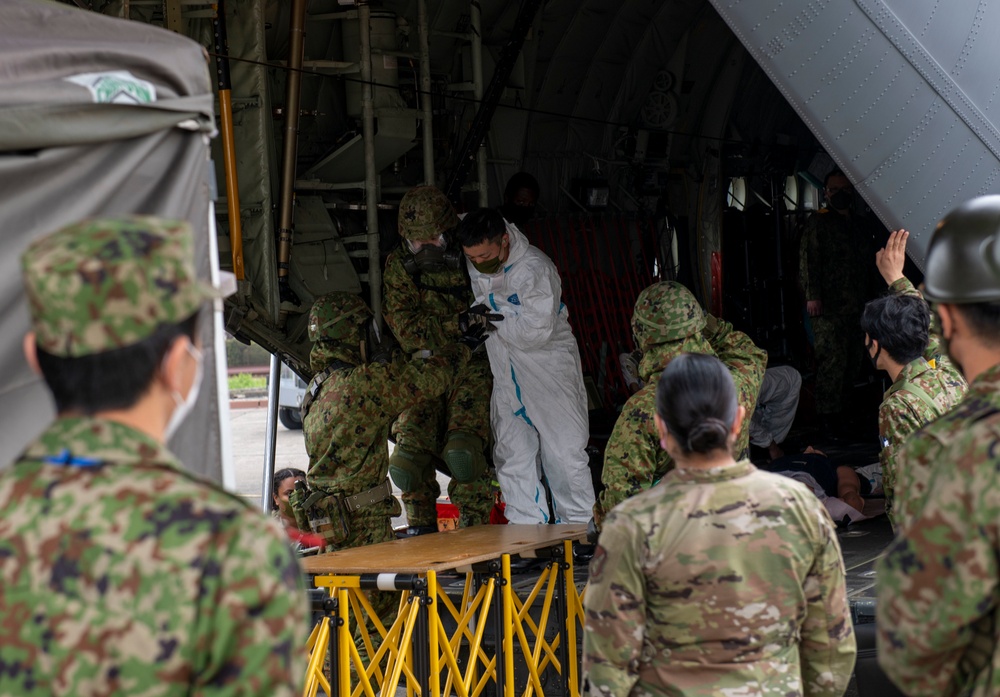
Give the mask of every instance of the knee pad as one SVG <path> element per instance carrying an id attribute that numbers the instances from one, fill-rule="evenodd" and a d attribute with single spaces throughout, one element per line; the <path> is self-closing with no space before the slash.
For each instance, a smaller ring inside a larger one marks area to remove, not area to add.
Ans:
<path id="1" fill-rule="evenodd" d="M 389 459 L 389 473 L 393 481 L 403 492 L 410 492 L 416 490 L 421 482 L 429 476 L 433 476 L 431 464 L 431 454 L 424 452 L 409 452 L 397 445 Z"/>
<path id="2" fill-rule="evenodd" d="M 442 453 L 442 458 L 447 466 L 451 475 L 457 482 L 466 483 L 479 479 L 484 473 L 486 469 L 486 462 L 483 452 L 483 440 L 477 436 L 463 431 L 451 431 L 448 436 L 447 442 Z"/>

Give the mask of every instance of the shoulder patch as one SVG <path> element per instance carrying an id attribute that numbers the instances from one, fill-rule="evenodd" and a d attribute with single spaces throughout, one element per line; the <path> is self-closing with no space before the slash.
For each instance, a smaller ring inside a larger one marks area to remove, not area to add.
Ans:
<path id="1" fill-rule="evenodd" d="M 591 559 L 589 567 L 590 582 L 595 583 L 600 582 L 607 559 L 607 553 L 604 547 L 598 544 Z"/>

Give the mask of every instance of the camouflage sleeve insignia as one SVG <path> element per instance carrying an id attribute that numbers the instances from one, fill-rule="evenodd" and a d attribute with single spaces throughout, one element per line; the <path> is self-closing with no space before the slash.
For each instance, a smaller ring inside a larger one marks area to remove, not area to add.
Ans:
<path id="1" fill-rule="evenodd" d="M 590 562 L 589 569 L 590 583 L 601 582 L 602 575 L 607 559 L 607 552 L 604 547 L 598 544 L 595 549 L 594 554 Z"/>

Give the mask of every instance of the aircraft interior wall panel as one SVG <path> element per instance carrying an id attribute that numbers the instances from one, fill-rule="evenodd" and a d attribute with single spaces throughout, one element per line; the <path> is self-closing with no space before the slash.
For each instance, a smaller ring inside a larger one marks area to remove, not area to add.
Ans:
<path id="1" fill-rule="evenodd" d="M 1000 190 L 1000 88 L 996 68 L 1000 61 L 1000 42 L 995 40 L 995 28 L 1000 26 L 1000 3 L 965 0 L 917 2 L 910 0 L 814 0 L 789 4 L 782 0 L 711 0 L 712 4 L 788 100 L 833 159 L 849 176 L 865 199 L 890 230 L 905 225 L 911 232 L 911 255 L 921 265 L 928 240 L 939 218 L 968 198 Z"/>

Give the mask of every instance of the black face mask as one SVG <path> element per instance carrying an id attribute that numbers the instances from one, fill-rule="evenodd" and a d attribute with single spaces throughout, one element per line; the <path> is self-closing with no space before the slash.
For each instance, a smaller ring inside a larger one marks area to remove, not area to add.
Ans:
<path id="1" fill-rule="evenodd" d="M 418 272 L 429 273 L 439 273 L 451 270 L 456 270 L 461 268 L 462 255 L 456 250 L 429 245 L 406 257 L 403 262 L 405 270 L 412 275 Z"/>
<path id="2" fill-rule="evenodd" d="M 853 202 L 853 193 L 848 190 L 842 189 L 831 195 L 828 200 L 832 208 L 836 210 L 841 211 L 849 209 Z"/>
<path id="3" fill-rule="evenodd" d="M 521 228 L 535 216 L 535 206 L 523 206 L 511 204 L 505 204 L 502 208 L 502 213 L 505 219 Z"/>
<path id="4" fill-rule="evenodd" d="M 866 343 L 866 351 L 873 367 L 877 370 L 879 369 L 877 363 L 879 357 L 881 353 L 882 348 L 880 343 L 873 357 L 869 351 L 874 344 L 874 341 L 870 341 Z"/>

